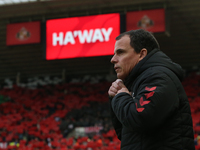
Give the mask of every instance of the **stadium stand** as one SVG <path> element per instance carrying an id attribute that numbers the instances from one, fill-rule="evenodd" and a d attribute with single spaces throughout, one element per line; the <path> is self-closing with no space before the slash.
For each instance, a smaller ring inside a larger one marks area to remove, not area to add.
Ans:
<path id="1" fill-rule="evenodd" d="M 37 78 L 27 80 L 29 82 L 18 85 L 7 85 L 12 82 L 5 82 L 8 84 L 0 89 L 1 99 L 7 99 L 0 104 L 0 132 L 1 136 L 0 141 L 0 150 L 47 150 L 51 149 L 72 150 L 120 150 L 120 143 L 114 131 L 110 120 L 108 98 L 107 91 L 111 83 L 110 81 L 100 77 L 85 77 L 82 79 L 74 79 L 67 83 L 62 83 L 62 80 L 58 78 L 50 79 L 50 76 L 43 79 Z M 196 150 L 200 150 L 200 90 L 199 86 L 200 80 L 200 76 L 199 72 L 193 72 L 188 74 L 184 81 L 181 83 L 183 84 L 189 99 L 193 120 L 195 139 L 195 144 Z"/>
<path id="2" fill-rule="evenodd" d="M 111 82 L 100 79 L 91 79 L 88 83 L 84 78 L 81 82 L 76 79 L 73 80 L 69 83 L 62 84 L 58 79 L 51 80 L 47 78 L 43 80 L 43 86 L 41 86 L 41 80 L 35 77 L 35 80 L 23 85 L 11 85 L 9 81 L 0 91 L 1 96 L 10 100 L 0 105 L 0 116 L 1 120 L 0 127 L 1 127 L 0 134 L 1 134 L 0 145 L 1 149 L 29 149 L 34 150 L 41 149 L 75 149 L 79 150 L 84 149 L 120 149 L 120 143 L 115 134 L 110 121 L 108 99 L 107 91 Z M 76 132 L 76 129 L 80 129 L 87 130 L 83 133 Z"/>
<path id="3" fill-rule="evenodd" d="M 195 141 L 195 146 L 196 150 L 199 150 L 200 148 L 200 87 L 199 89 L 200 83 L 200 72 L 191 72 L 185 79 L 182 83 L 183 84 L 187 95 L 190 103 L 192 116 L 193 122 L 194 135 Z"/>

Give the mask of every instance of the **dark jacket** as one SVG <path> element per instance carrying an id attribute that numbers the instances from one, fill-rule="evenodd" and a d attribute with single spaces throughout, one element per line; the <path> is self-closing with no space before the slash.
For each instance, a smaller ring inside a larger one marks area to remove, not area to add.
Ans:
<path id="1" fill-rule="evenodd" d="M 194 141 L 192 121 L 190 107 L 188 100 L 181 82 L 183 78 L 184 73 L 180 66 L 174 63 L 162 52 L 156 49 L 151 52 L 135 66 L 126 79 L 124 83 L 127 88 L 132 92 L 132 96 L 123 92 L 116 95 L 111 101 L 111 114 L 113 125 L 118 136 L 121 141 L 121 150 L 194 150 Z"/>

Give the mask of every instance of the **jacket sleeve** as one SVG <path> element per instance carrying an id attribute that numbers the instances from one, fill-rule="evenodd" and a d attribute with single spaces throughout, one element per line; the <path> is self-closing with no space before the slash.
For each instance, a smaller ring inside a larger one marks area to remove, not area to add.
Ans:
<path id="1" fill-rule="evenodd" d="M 112 106 L 110 109 L 110 114 L 112 123 L 116 133 L 119 140 L 121 140 L 121 136 L 122 126 L 121 122 L 119 121 L 112 109 Z M 110 104 L 111 107 L 112 98 L 110 96 L 109 100 Z"/>
<path id="2" fill-rule="evenodd" d="M 137 95 L 133 97 L 126 93 L 120 93 L 115 96 L 112 101 L 111 104 L 113 111 L 122 125 L 133 130 L 148 131 L 152 131 L 163 124 L 166 119 L 172 115 L 179 106 L 179 99 L 177 89 L 172 79 L 167 75 L 161 72 L 156 71 L 148 75 L 148 76 L 141 80 L 139 85 L 137 89 Z"/>

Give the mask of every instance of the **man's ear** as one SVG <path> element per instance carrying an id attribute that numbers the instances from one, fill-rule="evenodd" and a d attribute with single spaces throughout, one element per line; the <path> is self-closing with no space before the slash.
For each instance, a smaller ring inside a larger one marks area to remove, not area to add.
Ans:
<path id="1" fill-rule="evenodd" d="M 140 62 L 147 54 L 147 50 L 148 49 L 144 48 L 140 51 L 139 60 Z"/>

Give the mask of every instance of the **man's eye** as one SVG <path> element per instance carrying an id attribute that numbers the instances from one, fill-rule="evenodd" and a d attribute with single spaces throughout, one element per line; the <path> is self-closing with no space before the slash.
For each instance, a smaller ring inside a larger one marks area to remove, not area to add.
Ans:
<path id="1" fill-rule="evenodd" d="M 118 51 L 118 54 L 122 54 L 124 52 L 122 51 Z"/>

